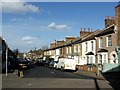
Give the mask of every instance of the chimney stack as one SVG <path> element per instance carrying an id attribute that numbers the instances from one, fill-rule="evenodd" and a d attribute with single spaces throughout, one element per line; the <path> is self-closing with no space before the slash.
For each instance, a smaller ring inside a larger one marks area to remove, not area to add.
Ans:
<path id="1" fill-rule="evenodd" d="M 109 27 L 110 25 L 115 24 L 115 17 L 110 18 L 110 16 L 106 16 L 105 23 L 105 28 Z"/>
<path id="2" fill-rule="evenodd" d="M 82 37 L 86 35 L 88 35 L 92 33 L 93 33 L 91 28 L 88 28 L 88 31 L 86 31 L 86 28 L 82 28 L 84 29 L 83 32 L 81 27 L 80 29 L 80 37 Z"/>

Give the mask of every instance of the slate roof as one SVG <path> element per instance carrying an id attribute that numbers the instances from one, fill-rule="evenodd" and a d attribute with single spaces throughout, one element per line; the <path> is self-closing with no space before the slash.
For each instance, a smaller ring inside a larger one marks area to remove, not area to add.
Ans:
<path id="1" fill-rule="evenodd" d="M 89 52 L 85 55 L 94 55 L 94 53 L 93 52 Z"/>
<path id="2" fill-rule="evenodd" d="M 72 46 L 74 44 L 82 43 L 82 42 L 91 40 L 95 40 L 95 37 L 98 37 L 103 36 L 109 34 L 115 33 L 115 25 L 114 24 L 110 26 L 106 28 L 105 28 L 102 30 L 97 30 L 94 32 L 90 34 L 86 34 L 82 37 L 80 37 L 74 40 L 63 45 L 52 48 L 50 48 L 43 51 L 46 51 L 53 50 L 59 48 L 61 48 L 67 46 Z"/>
<path id="3" fill-rule="evenodd" d="M 108 52 L 108 50 L 104 49 L 100 49 L 98 52 L 98 53 L 101 52 Z"/>
<path id="4" fill-rule="evenodd" d="M 95 36 L 97 37 L 102 36 L 109 34 L 115 33 L 115 25 L 114 24 L 110 26 L 106 28 L 105 28 L 99 33 Z"/>
<path id="5" fill-rule="evenodd" d="M 96 31 L 89 35 L 84 38 L 83 39 L 81 42 L 92 40 L 95 40 L 96 35 L 100 32 L 100 30 L 96 30 Z"/>

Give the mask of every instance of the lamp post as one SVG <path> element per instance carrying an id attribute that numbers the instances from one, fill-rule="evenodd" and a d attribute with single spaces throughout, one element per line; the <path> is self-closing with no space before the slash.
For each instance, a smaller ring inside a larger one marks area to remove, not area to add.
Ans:
<path id="1" fill-rule="evenodd" d="M 7 77 L 8 65 L 7 67 L 8 59 L 8 46 L 6 44 L 6 77 Z"/>
<path id="2" fill-rule="evenodd" d="M 56 58 L 56 39 L 55 41 L 55 60 Z"/>

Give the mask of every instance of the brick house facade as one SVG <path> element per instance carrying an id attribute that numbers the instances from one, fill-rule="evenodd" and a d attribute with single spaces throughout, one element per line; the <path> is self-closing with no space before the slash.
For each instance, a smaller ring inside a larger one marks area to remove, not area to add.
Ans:
<path id="1" fill-rule="evenodd" d="M 115 17 L 109 18 L 111 17 L 107 16 L 104 23 L 105 23 L 105 28 L 102 30 L 97 30 L 93 32 L 89 27 L 87 32 L 85 28 L 83 29 L 85 30 L 80 29 L 80 36 L 79 38 L 71 37 L 66 37 L 66 41 L 60 45 L 59 44 L 56 48 L 50 49 L 52 50 L 56 50 L 60 52 L 59 55 L 60 56 L 62 56 L 76 59 L 77 61 L 77 67 L 83 70 L 89 71 L 88 66 L 85 65 L 92 63 L 89 61 L 91 60 L 93 65 L 94 64 L 95 64 L 95 68 L 94 66 L 91 71 L 97 72 L 97 71 L 99 64 L 103 65 L 105 63 L 114 63 L 112 64 L 118 63 L 118 57 L 116 52 L 115 49 L 117 46 L 120 47 L 120 5 L 119 5 L 115 7 Z M 92 48 L 92 44 L 93 44 L 93 48 L 94 50 L 90 49 Z M 102 67 L 99 68 L 102 70 Z M 85 51 L 86 49 L 87 47 L 87 51 Z"/>

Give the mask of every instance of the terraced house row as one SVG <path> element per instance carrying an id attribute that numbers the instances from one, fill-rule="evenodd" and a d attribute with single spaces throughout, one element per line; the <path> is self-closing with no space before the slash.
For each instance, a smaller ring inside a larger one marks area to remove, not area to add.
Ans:
<path id="1" fill-rule="evenodd" d="M 57 60 L 58 57 L 62 57 L 73 58 L 76 60 L 76 68 L 83 70 L 97 72 L 98 70 L 103 72 L 112 71 L 117 71 L 119 70 L 120 60 L 120 53 L 118 52 L 120 47 L 120 4 L 117 4 L 119 5 L 115 7 L 115 16 L 111 18 L 110 16 L 107 16 L 105 20 L 104 19 L 105 24 L 105 28 L 101 30 L 93 30 L 89 28 L 88 29 L 84 28 L 83 30 L 81 27 L 80 32 L 80 37 L 78 37 L 66 36 L 65 41 L 64 40 L 62 41 L 51 42 L 50 44 L 50 48 L 45 50 L 44 51 L 44 55 L 45 57 L 49 56 L 55 60 Z"/>

